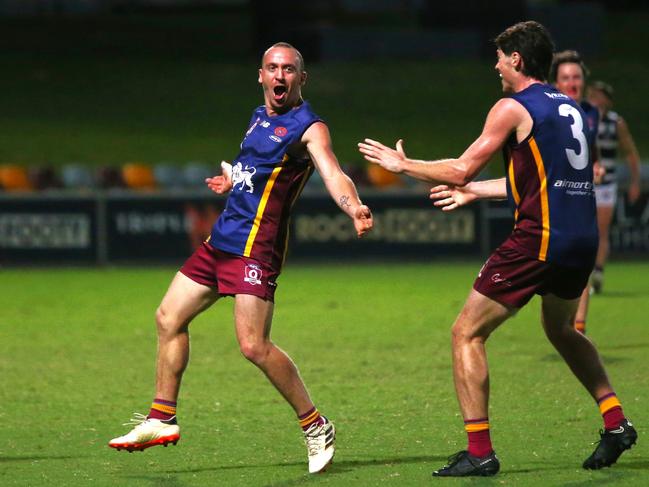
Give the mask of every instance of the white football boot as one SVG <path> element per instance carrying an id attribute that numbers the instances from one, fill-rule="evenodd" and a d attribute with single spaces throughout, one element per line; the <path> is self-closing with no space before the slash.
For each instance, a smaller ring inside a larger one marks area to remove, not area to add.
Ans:
<path id="1" fill-rule="evenodd" d="M 125 435 L 113 439 L 109 441 L 108 445 L 113 448 L 120 450 L 124 449 L 130 452 L 137 450 L 142 451 L 147 448 L 158 445 L 166 446 L 170 443 L 176 444 L 180 437 L 178 424 L 170 424 L 157 419 L 149 419 L 144 415 L 138 413 L 134 413 L 134 417 L 127 423 L 123 425 L 134 425 L 133 429 Z"/>
<path id="2" fill-rule="evenodd" d="M 321 425 L 315 424 L 310 427 L 305 433 L 305 441 L 308 451 L 309 473 L 316 473 L 323 472 L 331 463 L 333 459 L 335 451 L 335 426 L 324 417 L 325 423 Z"/>

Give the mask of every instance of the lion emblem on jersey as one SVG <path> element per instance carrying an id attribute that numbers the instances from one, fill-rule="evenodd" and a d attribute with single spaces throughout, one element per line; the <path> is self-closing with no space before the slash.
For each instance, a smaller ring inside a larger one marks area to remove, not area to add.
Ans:
<path id="1" fill-rule="evenodd" d="M 254 185 L 252 181 L 252 177 L 256 172 L 256 168 L 250 168 L 246 165 L 245 169 L 241 162 L 237 162 L 237 164 L 232 167 L 232 184 L 234 189 L 239 183 L 240 185 L 239 190 L 243 190 L 247 187 L 246 192 L 253 193 L 254 189 Z"/>

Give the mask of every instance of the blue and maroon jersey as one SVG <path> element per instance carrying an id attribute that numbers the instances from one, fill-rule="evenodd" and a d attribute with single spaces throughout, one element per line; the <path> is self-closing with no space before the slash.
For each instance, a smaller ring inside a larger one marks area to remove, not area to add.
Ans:
<path id="1" fill-rule="evenodd" d="M 588 128 L 584 112 L 573 100 L 549 85 L 538 83 L 510 96 L 524 106 L 533 120 L 533 128 L 527 138 L 518 144 L 513 133 L 505 147 L 505 157 L 508 199 L 514 210 L 515 224 L 510 240 L 515 243 L 520 252 L 541 261 L 575 267 L 593 267 L 598 241 L 595 200 L 593 188 L 593 166 L 589 151 Z"/>
<path id="2" fill-rule="evenodd" d="M 232 188 L 224 210 L 213 227 L 209 241 L 212 246 L 226 252 L 256 259 L 279 270 L 283 262 L 288 242 L 288 229 L 290 212 L 314 168 L 311 159 L 298 159 L 286 153 L 290 146 L 300 140 L 307 129 L 314 123 L 321 120 L 311 109 L 306 101 L 283 115 L 269 116 L 264 105 L 254 111 L 247 131 L 241 144 L 241 150 L 232 163 Z"/>

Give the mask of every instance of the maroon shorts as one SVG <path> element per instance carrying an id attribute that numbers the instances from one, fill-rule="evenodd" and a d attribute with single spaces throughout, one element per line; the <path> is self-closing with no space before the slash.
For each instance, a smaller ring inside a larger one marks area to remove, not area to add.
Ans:
<path id="1" fill-rule="evenodd" d="M 542 295 L 553 294 L 563 299 L 574 299 L 579 297 L 587 284 L 592 268 L 562 266 L 540 261 L 522 254 L 509 241 L 505 241 L 502 245 L 493 252 L 480 271 L 473 287 L 478 292 L 510 308 L 521 308 L 536 294 Z"/>
<path id="2" fill-rule="evenodd" d="M 274 270 L 254 259 L 224 252 L 213 247 L 207 243 L 203 243 L 183 265 L 180 272 L 197 283 L 217 288 L 219 294 L 225 296 L 232 296 L 238 294 L 244 294 L 253 295 L 269 301 L 274 302 L 274 294 L 277 286 L 276 281 L 280 271 Z"/>

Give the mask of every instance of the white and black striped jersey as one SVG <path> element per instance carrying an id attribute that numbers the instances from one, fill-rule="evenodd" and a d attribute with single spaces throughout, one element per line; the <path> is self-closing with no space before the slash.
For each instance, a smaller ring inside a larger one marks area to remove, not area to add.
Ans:
<path id="1" fill-rule="evenodd" d="M 618 125 L 619 115 L 613 111 L 609 111 L 600 118 L 598 129 L 597 140 L 600 156 L 600 162 L 606 171 L 601 184 L 607 184 L 616 182 L 617 178 L 616 171 L 616 167 L 618 152 Z"/>

